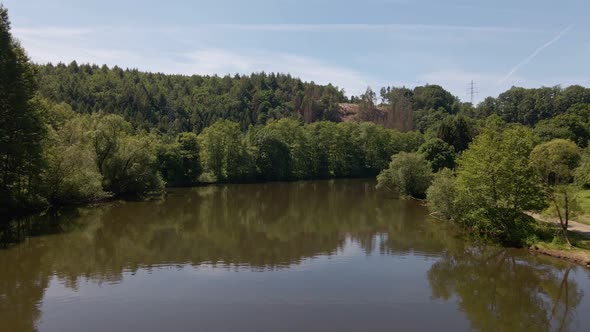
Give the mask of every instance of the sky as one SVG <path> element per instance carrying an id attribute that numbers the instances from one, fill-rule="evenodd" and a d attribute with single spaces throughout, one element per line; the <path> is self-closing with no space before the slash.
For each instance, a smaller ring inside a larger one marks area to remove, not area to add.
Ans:
<path id="1" fill-rule="evenodd" d="M 464 101 L 469 101 L 468 84 L 474 80 L 477 102 L 488 96 L 495 96 L 513 86 L 533 87 L 577 84 L 590 86 L 590 6 L 590 0 L 353 0 L 192 0 L 100 0 L 0 0 L 8 8 L 14 35 L 19 39 L 34 62 L 92 63 L 166 73 L 221 75 L 238 73 L 247 74 L 260 71 L 289 73 L 304 80 L 324 84 L 331 83 L 345 90 L 348 95 L 359 95 L 369 86 L 377 91 L 383 86 L 413 86 L 438 83 Z"/>

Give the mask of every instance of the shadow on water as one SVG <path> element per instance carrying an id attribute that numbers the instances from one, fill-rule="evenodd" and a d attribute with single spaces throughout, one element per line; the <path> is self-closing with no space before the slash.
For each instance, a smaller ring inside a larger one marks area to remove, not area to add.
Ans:
<path id="1" fill-rule="evenodd" d="M 22 242 L 0 251 L 0 266 L 11 267 L 0 271 L 0 320 L 9 331 L 30 331 L 35 329 L 42 314 L 40 305 L 52 279 L 56 278 L 68 288 L 77 289 L 82 280 L 114 284 L 122 282 L 124 273 L 155 269 L 162 266 L 212 266 L 220 268 L 237 268 L 260 272 L 286 270 L 313 258 L 338 256 L 350 242 L 356 243 L 365 255 L 400 256 L 414 255 L 433 258 L 427 277 L 434 298 L 444 300 L 458 299 L 459 306 L 476 330 L 567 330 L 575 319 L 575 309 L 582 299 L 581 292 L 569 272 L 576 267 L 525 255 L 523 251 L 474 247 L 459 238 L 452 226 L 430 220 L 426 210 L 417 203 L 390 199 L 375 191 L 373 182 L 364 180 L 321 181 L 215 186 L 175 190 L 162 200 L 146 202 L 114 202 L 90 208 L 78 208 L 33 218 L 1 230 L 4 243 Z M 343 275 L 334 278 L 347 278 Z"/>
<path id="2" fill-rule="evenodd" d="M 79 217 L 80 217 L 78 209 L 71 208 L 65 209 L 51 209 L 37 215 L 33 215 L 7 220 L 0 219 L 0 249 L 5 249 L 22 242 L 31 237 L 59 234 L 67 233 L 73 230 L 77 227 L 81 227 Z"/>

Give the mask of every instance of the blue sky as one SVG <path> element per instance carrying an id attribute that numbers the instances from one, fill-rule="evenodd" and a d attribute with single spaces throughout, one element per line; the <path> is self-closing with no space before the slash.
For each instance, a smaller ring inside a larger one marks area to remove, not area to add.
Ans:
<path id="1" fill-rule="evenodd" d="M 321 83 L 332 82 L 350 94 L 360 94 L 369 86 L 376 90 L 387 85 L 411 87 L 428 83 L 442 85 L 463 100 L 468 100 L 467 89 L 469 81 L 474 80 L 478 90 L 477 101 L 489 95 L 494 96 L 514 85 L 529 87 L 578 84 L 590 86 L 590 0 L 497 0 L 493 1 L 461 0 L 274 0 L 218 0 L 206 1 L 100 0 L 4 0 L 13 24 L 13 31 L 35 62 L 87 62 L 169 73 L 206 74 L 248 73 L 261 71 L 288 72 L 305 80 Z"/>

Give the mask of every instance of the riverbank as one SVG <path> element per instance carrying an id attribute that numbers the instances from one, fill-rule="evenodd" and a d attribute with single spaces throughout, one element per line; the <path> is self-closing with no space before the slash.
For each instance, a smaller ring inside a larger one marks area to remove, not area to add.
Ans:
<path id="1" fill-rule="evenodd" d="M 529 251 L 534 254 L 540 254 L 549 256 L 572 262 L 590 268 L 590 233 L 585 232 L 585 227 L 568 230 L 568 237 L 572 246 L 568 246 L 563 240 L 559 234 L 561 230 L 559 225 L 549 220 L 535 218 L 538 223 L 535 236 L 536 240 L 529 245 Z M 579 228 L 586 225 L 576 223 Z"/>
<path id="2" fill-rule="evenodd" d="M 590 268 L 590 251 L 577 248 L 568 249 L 564 248 L 560 248 L 556 249 L 552 248 L 548 244 L 544 243 L 538 243 L 529 247 L 529 251 L 534 254 L 539 254 L 549 256 L 560 259 L 572 262 Z"/>

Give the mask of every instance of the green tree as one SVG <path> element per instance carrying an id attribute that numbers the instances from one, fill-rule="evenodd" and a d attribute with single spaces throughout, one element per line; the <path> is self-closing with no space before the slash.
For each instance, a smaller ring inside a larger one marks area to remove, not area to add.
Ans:
<path id="1" fill-rule="evenodd" d="M 52 205 L 94 201 L 107 195 L 102 188 L 102 176 L 97 167 L 96 160 L 96 155 L 80 117 L 74 113 L 68 105 L 62 104 L 56 105 L 47 103 L 45 107 L 47 111 L 46 116 L 48 120 L 48 132 L 44 149 L 46 164 L 43 177 L 44 187 L 44 194 Z"/>
<path id="2" fill-rule="evenodd" d="M 450 145 L 440 139 L 435 138 L 425 142 L 419 149 L 417 152 L 423 154 L 426 159 L 432 164 L 433 172 L 437 172 L 442 169 L 445 168 L 453 169 L 455 166 L 455 162 L 456 154 L 454 148 Z"/>
<path id="3" fill-rule="evenodd" d="M 292 179 L 293 175 L 292 168 L 292 160 L 291 151 L 286 143 L 269 132 L 265 127 L 260 128 L 251 128 L 248 133 L 248 139 L 250 144 L 253 148 L 254 161 L 257 169 L 257 175 L 259 179 L 267 181 L 286 180 Z"/>
<path id="4" fill-rule="evenodd" d="M 475 135 L 475 127 L 473 120 L 461 115 L 457 116 L 448 116 L 434 128 L 437 137 L 450 145 L 454 147 L 455 151 L 460 152 L 465 151 Z"/>
<path id="5" fill-rule="evenodd" d="M 511 126 L 505 129 L 492 122 L 485 128 L 483 133 L 478 136 L 458 160 L 456 186 L 458 210 L 457 221 L 465 226 L 474 230 L 480 234 L 507 244 L 519 245 L 526 234 L 531 221 L 522 212 L 531 210 L 539 210 L 545 206 L 545 199 L 542 188 L 537 180 L 529 163 L 529 155 L 535 145 L 536 139 L 531 130 L 522 126 Z"/>
<path id="6" fill-rule="evenodd" d="M 0 213 L 4 215 L 43 204 L 43 200 L 40 196 L 40 175 L 44 166 L 43 159 L 42 143 L 46 133 L 42 117 L 42 105 L 34 96 L 37 88 L 36 73 L 25 52 L 18 42 L 12 37 L 10 23 L 6 8 L 0 4 Z"/>
<path id="7" fill-rule="evenodd" d="M 450 169 L 445 168 L 434 174 L 432 183 L 427 190 L 426 195 L 428 206 L 432 213 L 447 219 L 450 219 L 456 217 L 456 201 L 455 176 Z"/>
<path id="8" fill-rule="evenodd" d="M 579 164 L 581 156 L 579 149 L 574 142 L 562 139 L 556 139 L 536 146 L 531 153 L 530 158 L 531 167 L 536 171 L 544 187 L 548 198 L 554 206 L 556 214 L 560 222 L 563 236 L 567 243 L 571 246 L 567 233 L 570 217 L 575 210 L 576 187 L 572 185 L 574 178 L 574 173 Z"/>
<path id="9" fill-rule="evenodd" d="M 571 140 L 581 147 L 586 147 L 590 138 L 590 122 L 586 121 L 582 116 L 575 114 L 567 113 L 558 115 L 552 118 L 540 121 L 535 127 L 535 131 L 540 138 L 544 141 L 549 141 L 558 138 Z"/>
<path id="10" fill-rule="evenodd" d="M 270 123 L 261 130 L 271 137 L 285 144 L 288 148 L 290 152 L 290 161 L 285 160 L 279 161 L 285 165 L 289 165 L 291 174 L 289 174 L 289 178 L 298 179 L 310 178 L 312 167 L 308 133 L 305 129 L 302 122 L 292 119 L 281 119 Z M 277 144 L 275 148 L 281 149 Z M 280 156 L 285 157 L 281 154 Z"/>
<path id="11" fill-rule="evenodd" d="M 427 190 L 431 183 L 432 179 L 432 175 L 431 166 L 422 154 L 401 152 L 393 156 L 388 168 L 382 171 L 377 177 L 378 183 L 377 187 L 387 189 L 403 196 L 408 196 L 418 198 L 424 198 Z"/>
<path id="12" fill-rule="evenodd" d="M 200 149 L 200 160 L 203 171 L 203 176 L 205 181 L 210 182 L 243 181 L 248 179 L 251 174 L 251 159 L 238 123 L 227 120 L 220 120 L 211 126 L 206 128 L 198 137 Z"/>
<path id="13" fill-rule="evenodd" d="M 580 186 L 587 189 L 590 188 L 590 149 L 586 148 L 582 154 L 582 155 L 579 167 L 575 171 L 575 182 Z"/>
<path id="14" fill-rule="evenodd" d="M 191 132 L 184 132 L 179 134 L 174 142 L 170 143 L 162 143 L 158 148 L 158 161 L 160 173 L 168 186 L 189 186 L 197 184 L 201 173 L 201 168 L 199 160 L 199 148 L 197 135 Z"/>
<path id="15" fill-rule="evenodd" d="M 157 154 L 158 141 L 156 137 L 152 135 L 140 134 L 142 135 L 129 135 L 120 139 L 117 150 L 113 154 L 106 162 L 103 167 L 103 184 L 106 190 L 110 191 L 120 196 L 143 196 L 154 193 L 158 193 L 164 188 L 164 183 L 158 171 Z"/>

